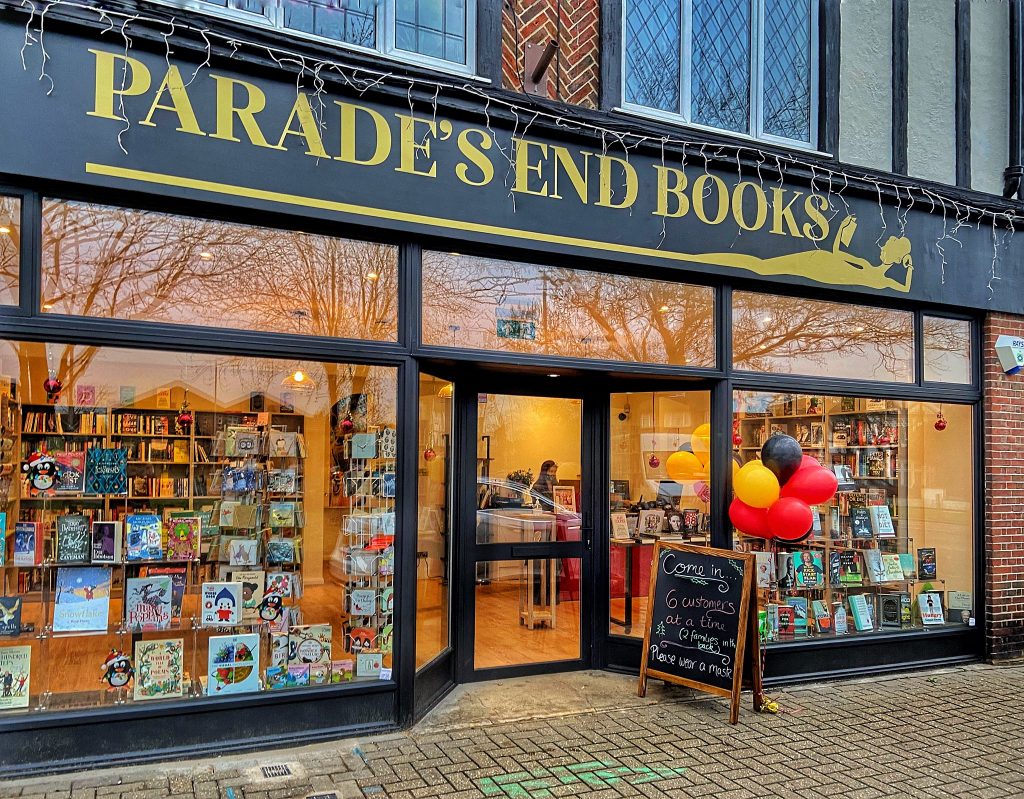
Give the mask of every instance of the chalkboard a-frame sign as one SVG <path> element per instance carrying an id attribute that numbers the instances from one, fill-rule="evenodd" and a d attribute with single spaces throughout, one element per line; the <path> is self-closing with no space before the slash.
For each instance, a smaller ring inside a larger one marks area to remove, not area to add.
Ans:
<path id="1" fill-rule="evenodd" d="M 755 558 L 752 554 L 662 542 L 657 542 L 654 549 L 649 594 L 649 613 L 645 633 L 638 694 L 644 697 L 648 677 L 731 698 L 729 723 L 738 722 L 740 693 L 745 683 L 753 687 L 755 711 L 762 705 L 762 690 L 756 602 L 754 591 Z"/>

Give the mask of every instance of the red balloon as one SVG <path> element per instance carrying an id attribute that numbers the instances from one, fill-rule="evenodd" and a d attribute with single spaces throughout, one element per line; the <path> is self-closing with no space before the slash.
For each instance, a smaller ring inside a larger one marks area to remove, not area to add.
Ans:
<path id="1" fill-rule="evenodd" d="M 838 479 L 833 472 L 818 465 L 816 468 L 800 468 L 781 489 L 780 497 L 794 497 L 801 500 L 809 505 L 818 505 L 829 501 L 835 495 L 838 485 Z"/>
<path id="2" fill-rule="evenodd" d="M 818 459 L 812 456 L 804 455 L 797 471 L 810 468 L 823 468 Z"/>
<path id="3" fill-rule="evenodd" d="M 767 511 L 767 522 L 769 531 L 773 537 L 786 541 L 793 541 L 804 538 L 813 525 L 813 512 L 807 503 L 795 497 L 785 497 L 776 501 Z"/>
<path id="4" fill-rule="evenodd" d="M 734 497 L 729 509 L 729 517 L 736 529 L 748 535 L 756 537 L 767 538 L 771 536 L 768 525 L 766 509 L 752 507 Z"/>

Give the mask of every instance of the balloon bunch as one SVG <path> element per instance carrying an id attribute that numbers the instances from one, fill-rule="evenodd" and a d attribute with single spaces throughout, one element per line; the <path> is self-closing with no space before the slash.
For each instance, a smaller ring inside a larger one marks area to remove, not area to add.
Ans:
<path id="1" fill-rule="evenodd" d="M 711 424 L 705 423 L 694 429 L 690 437 L 689 449 L 681 449 L 671 454 L 667 459 L 665 465 L 666 472 L 669 478 L 680 483 L 695 481 L 706 481 L 708 477 L 708 466 L 710 461 L 711 433 Z"/>
<path id="2" fill-rule="evenodd" d="M 761 459 L 748 462 L 734 474 L 733 484 L 735 496 L 729 508 L 729 517 L 736 529 L 750 536 L 793 542 L 801 541 L 810 535 L 814 519 L 811 506 L 827 502 L 835 495 L 838 485 L 837 477 L 812 457 L 803 455 L 799 443 L 790 435 L 776 434 L 767 440 L 761 449 Z"/>

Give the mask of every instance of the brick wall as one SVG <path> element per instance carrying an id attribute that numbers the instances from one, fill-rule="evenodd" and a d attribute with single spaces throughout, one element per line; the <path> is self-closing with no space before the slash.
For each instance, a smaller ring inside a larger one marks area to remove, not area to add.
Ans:
<path id="1" fill-rule="evenodd" d="M 506 88 L 522 91 L 524 44 L 529 43 L 543 45 L 552 40 L 558 41 L 559 49 L 549 71 L 549 98 L 594 109 L 598 104 L 600 28 L 599 0 L 504 0 L 502 27 L 502 61 L 503 83 Z"/>
<path id="2" fill-rule="evenodd" d="M 985 428 L 985 535 L 986 581 L 985 590 L 987 617 L 986 640 L 987 655 L 994 660 L 1024 656 L 1024 374 L 1008 376 L 1002 372 L 994 351 L 995 338 L 1001 334 L 1024 334 L 1024 318 L 992 313 L 984 321 L 982 346 Z"/>

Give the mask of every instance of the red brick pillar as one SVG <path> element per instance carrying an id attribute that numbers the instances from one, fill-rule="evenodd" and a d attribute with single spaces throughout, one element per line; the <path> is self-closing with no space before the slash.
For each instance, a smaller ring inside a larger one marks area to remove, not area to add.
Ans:
<path id="1" fill-rule="evenodd" d="M 982 343 L 985 439 L 984 470 L 985 498 L 985 550 L 986 654 L 992 661 L 1024 656 L 1024 373 L 1006 375 L 1000 367 L 994 348 L 998 335 L 1024 335 L 1024 317 L 990 313 L 984 321 Z"/>
<path id="2" fill-rule="evenodd" d="M 549 98 L 589 108 L 597 108 L 598 102 L 600 39 L 600 0 L 504 0 L 503 5 L 502 48 L 503 85 L 507 88 L 522 92 L 524 46 L 528 43 L 543 45 L 552 40 L 558 41 L 559 49 L 549 72 Z"/>

